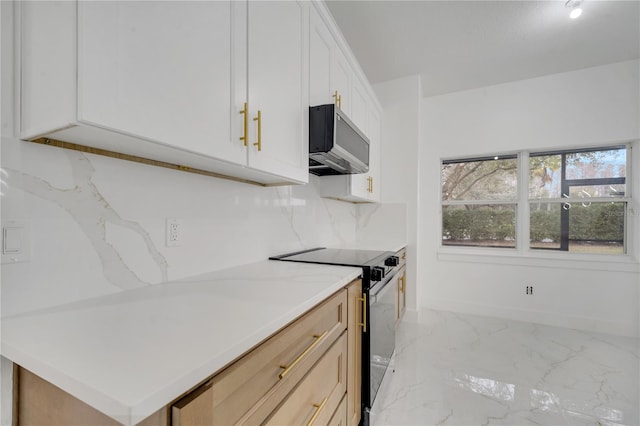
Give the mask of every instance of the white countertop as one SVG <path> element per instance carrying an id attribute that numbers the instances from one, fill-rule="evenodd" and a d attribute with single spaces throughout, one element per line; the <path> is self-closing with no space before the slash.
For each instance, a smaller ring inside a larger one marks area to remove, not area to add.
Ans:
<path id="1" fill-rule="evenodd" d="M 234 360 L 360 275 L 359 268 L 272 261 L 265 261 L 167 283 L 137 289 L 35 312 L 2 319 L 2 355 L 36 374 L 125 425 L 135 425 Z"/>

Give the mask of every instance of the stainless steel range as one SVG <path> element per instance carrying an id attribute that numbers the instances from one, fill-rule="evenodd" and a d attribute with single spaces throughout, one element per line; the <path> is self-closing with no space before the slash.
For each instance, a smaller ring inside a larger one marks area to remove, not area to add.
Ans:
<path id="1" fill-rule="evenodd" d="M 369 414 L 394 351 L 395 347 L 395 288 L 391 282 L 398 269 L 399 260 L 392 252 L 342 249 L 315 248 L 308 250 L 273 257 L 269 259 L 275 260 L 359 267 L 362 268 L 363 291 L 369 313 L 366 317 L 362 337 L 362 416 L 361 425 L 369 426 Z"/>

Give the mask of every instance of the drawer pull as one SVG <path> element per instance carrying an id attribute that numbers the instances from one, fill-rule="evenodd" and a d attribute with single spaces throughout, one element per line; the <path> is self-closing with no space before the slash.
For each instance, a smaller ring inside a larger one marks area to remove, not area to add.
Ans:
<path id="1" fill-rule="evenodd" d="M 294 367 L 312 350 L 317 346 L 328 333 L 328 329 L 320 335 L 313 335 L 314 339 L 315 339 L 313 343 L 308 347 L 288 366 L 281 365 L 280 368 L 285 369 L 279 374 L 279 378 L 282 379 L 288 374 L 290 370 Z"/>
<path id="2" fill-rule="evenodd" d="M 315 413 L 313 415 L 307 424 L 307 426 L 311 426 L 315 421 L 318 416 L 326 404 L 328 400 L 328 397 L 325 397 L 323 401 L 319 404 L 313 404 L 313 405 L 316 409 Z"/>

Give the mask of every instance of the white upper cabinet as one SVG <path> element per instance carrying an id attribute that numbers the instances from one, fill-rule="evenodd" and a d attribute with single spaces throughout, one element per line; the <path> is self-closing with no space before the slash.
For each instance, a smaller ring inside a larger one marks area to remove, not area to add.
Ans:
<path id="1" fill-rule="evenodd" d="M 308 29 L 309 3 L 304 1 L 249 1 L 248 26 L 249 49 L 248 56 L 248 99 L 251 121 L 249 156 L 249 166 L 257 169 L 276 174 L 283 174 L 297 181 L 308 181 L 308 128 L 309 82 Z"/>
<path id="2" fill-rule="evenodd" d="M 310 79 L 309 92 L 309 100 L 310 106 L 323 105 L 335 102 L 332 96 L 334 89 L 333 79 L 331 74 L 333 53 L 337 46 L 332 36 L 327 27 L 321 19 L 313 6 L 310 10 L 310 30 L 309 41 L 310 45 L 309 72 Z"/>
<path id="3" fill-rule="evenodd" d="M 131 1 L 85 2 L 52 1 L 48 2 L 21 2 L 21 138 L 32 140 L 44 137 L 211 172 L 225 176 L 264 184 L 307 183 L 308 29 L 308 5 L 297 2 L 258 2 L 220 1 L 205 2 Z M 261 146 L 258 150 L 258 126 L 261 131 Z M 262 117 L 260 123 L 255 119 L 259 109 Z M 248 106 L 247 114 L 241 113 L 246 102 Z"/>
<path id="4" fill-rule="evenodd" d="M 368 135 L 368 119 L 369 97 L 365 91 L 364 85 L 359 78 L 355 77 L 352 80 L 350 102 L 350 111 L 349 116 L 356 126 L 361 129 L 364 133 Z"/>
<path id="5" fill-rule="evenodd" d="M 311 105 L 338 103 L 341 109 L 370 140 L 369 172 L 361 174 L 328 176 L 320 176 L 320 192 L 323 197 L 332 198 L 355 202 L 380 202 L 380 141 L 381 130 L 380 109 L 373 92 L 366 79 L 359 70 L 353 57 L 344 53 L 349 51 L 338 30 L 322 3 L 313 3 L 318 7 L 311 7 L 310 14 L 310 98 Z"/>
<path id="6" fill-rule="evenodd" d="M 351 90 L 352 70 L 344 54 L 338 45 L 333 35 L 314 7 L 310 11 L 310 106 L 320 105 L 333 103 L 339 105 L 340 109 L 350 116 L 351 110 Z"/>
<path id="7" fill-rule="evenodd" d="M 232 3 L 228 2 L 108 1 L 106 2 L 78 2 L 78 78 L 78 121 L 104 127 L 238 164 L 246 164 L 246 150 L 238 138 L 241 117 L 234 111 L 242 107 L 245 97 L 244 63 L 234 61 L 243 59 L 242 40 L 233 39 Z"/>

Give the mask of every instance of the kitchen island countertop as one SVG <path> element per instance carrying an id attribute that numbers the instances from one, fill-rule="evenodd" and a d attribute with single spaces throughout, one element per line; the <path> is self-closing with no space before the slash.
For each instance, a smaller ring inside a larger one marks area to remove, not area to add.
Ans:
<path id="1" fill-rule="evenodd" d="M 271 261 L 265 261 L 205 274 L 178 281 L 157 284 L 2 319 L 2 355 L 125 425 L 135 425 L 230 363 L 360 275 L 360 268 Z"/>

